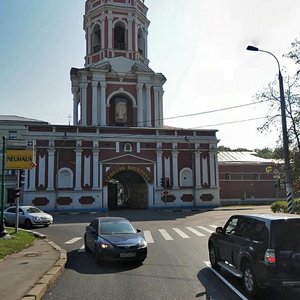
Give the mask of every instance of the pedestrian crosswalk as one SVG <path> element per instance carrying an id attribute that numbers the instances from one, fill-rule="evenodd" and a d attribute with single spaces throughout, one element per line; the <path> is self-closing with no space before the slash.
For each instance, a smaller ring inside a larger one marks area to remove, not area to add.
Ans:
<path id="1" fill-rule="evenodd" d="M 200 226 L 190 227 L 189 226 L 182 228 L 173 228 L 163 229 L 163 228 L 156 230 L 146 230 L 142 232 L 145 240 L 149 244 L 153 244 L 162 238 L 163 240 L 168 241 L 172 241 L 176 239 L 184 239 L 201 238 L 210 236 L 211 233 L 215 231 L 217 225 L 210 225 L 206 226 L 198 225 Z M 69 245 L 74 244 L 79 241 L 83 239 L 83 237 L 75 237 L 63 243 Z M 84 246 L 80 246 L 79 252 L 84 252 Z"/>

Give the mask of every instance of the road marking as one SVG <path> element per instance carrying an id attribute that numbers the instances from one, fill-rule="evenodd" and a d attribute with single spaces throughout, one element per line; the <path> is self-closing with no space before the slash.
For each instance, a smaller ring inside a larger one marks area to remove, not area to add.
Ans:
<path id="1" fill-rule="evenodd" d="M 213 225 L 208 225 L 215 229 L 219 226 Z"/>
<path id="2" fill-rule="evenodd" d="M 150 231 L 145 231 L 143 232 L 144 236 L 144 237 L 147 243 L 154 243 L 154 240 L 153 239 Z"/>
<path id="3" fill-rule="evenodd" d="M 204 262 L 207 266 L 208 267 L 209 267 L 211 271 L 221 279 L 228 287 L 232 290 L 243 300 L 248 300 L 248 298 L 247 298 L 231 284 L 222 276 L 215 270 L 211 267 L 211 265 L 209 261 L 204 261 Z"/>
<path id="4" fill-rule="evenodd" d="M 178 228 L 173 228 L 173 230 L 183 238 L 191 238 L 181 230 Z"/>
<path id="5" fill-rule="evenodd" d="M 74 238 L 70 240 L 65 242 L 65 244 L 71 244 L 76 242 L 81 239 L 83 238 L 81 237 L 78 237 Z"/>
<path id="6" fill-rule="evenodd" d="M 209 233 L 213 233 L 214 231 L 210 229 L 208 229 L 202 226 L 196 226 L 199 228 Z"/>
<path id="7" fill-rule="evenodd" d="M 165 229 L 159 229 L 159 231 L 165 239 L 166 240 L 173 240 L 173 239 Z"/>
<path id="8" fill-rule="evenodd" d="M 195 229 L 191 227 L 187 227 L 185 228 L 189 230 L 198 236 L 201 237 L 206 236 L 204 234 Z"/>
<path id="9" fill-rule="evenodd" d="M 79 252 L 85 252 L 85 248 L 84 243 L 78 251 Z"/>

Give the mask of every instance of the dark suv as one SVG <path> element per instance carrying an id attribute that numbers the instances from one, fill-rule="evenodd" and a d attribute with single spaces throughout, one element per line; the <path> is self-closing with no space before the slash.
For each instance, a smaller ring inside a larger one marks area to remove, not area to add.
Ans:
<path id="1" fill-rule="evenodd" d="M 209 255 L 211 266 L 217 270 L 221 267 L 243 280 L 243 285 L 247 293 L 252 296 L 256 294 L 260 288 L 269 287 L 300 287 L 300 217 L 292 216 L 264 215 L 233 215 L 226 223 L 224 227 L 217 227 L 216 232 L 212 233 L 208 241 Z"/>

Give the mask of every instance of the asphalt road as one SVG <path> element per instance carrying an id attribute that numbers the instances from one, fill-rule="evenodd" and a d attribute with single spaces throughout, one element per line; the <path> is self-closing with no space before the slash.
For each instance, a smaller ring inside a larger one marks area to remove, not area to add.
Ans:
<path id="1" fill-rule="evenodd" d="M 209 267 L 207 245 L 207 241 L 211 231 L 215 230 L 215 226 L 223 226 L 230 215 L 237 213 L 263 213 L 270 212 L 269 208 L 260 207 L 256 209 L 224 210 L 202 212 L 198 211 L 181 211 L 177 212 L 163 211 L 126 210 L 109 212 L 110 216 L 122 216 L 128 218 L 136 228 L 141 229 L 148 240 L 148 256 L 143 265 L 113 263 L 97 265 L 93 255 L 84 251 L 83 246 L 83 235 L 85 228 L 94 217 L 100 216 L 100 214 L 76 214 L 54 215 L 54 224 L 47 228 L 40 228 L 36 230 L 45 233 L 47 237 L 63 248 L 67 250 L 68 258 L 64 273 L 59 280 L 43 299 L 49 300 L 86 299 L 131 299 L 156 299 L 166 300 L 181 299 L 198 299 L 223 300 L 247 299 L 242 290 L 241 282 L 225 272 L 216 273 Z M 262 294 L 259 299 L 300 299 L 300 289 L 279 293 L 275 291 L 269 291 Z"/>

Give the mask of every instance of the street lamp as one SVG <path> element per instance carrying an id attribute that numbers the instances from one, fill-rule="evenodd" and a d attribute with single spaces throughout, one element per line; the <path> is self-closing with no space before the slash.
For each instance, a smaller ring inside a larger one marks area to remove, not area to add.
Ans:
<path id="1" fill-rule="evenodd" d="M 280 92 L 281 115 L 282 123 L 283 146 L 285 166 L 286 191 L 287 198 L 288 204 L 288 212 L 290 213 L 294 213 L 293 192 L 292 178 L 291 171 L 289 155 L 289 144 L 287 131 L 286 116 L 286 107 L 284 94 L 283 79 L 282 77 L 280 65 L 278 60 L 276 56 L 272 53 L 268 51 L 262 50 L 256 47 L 249 45 L 246 49 L 250 51 L 257 51 L 267 53 L 274 57 L 277 63 L 278 67 L 278 76 Z"/>

